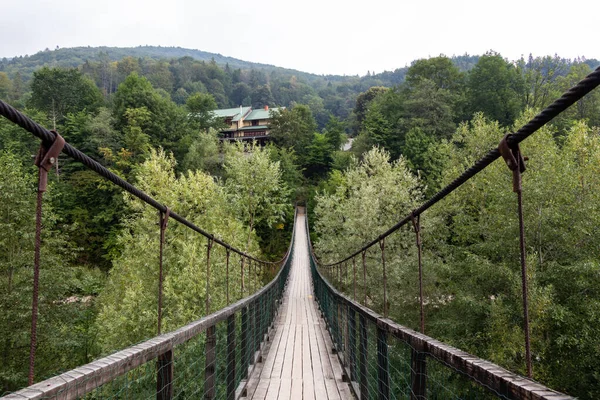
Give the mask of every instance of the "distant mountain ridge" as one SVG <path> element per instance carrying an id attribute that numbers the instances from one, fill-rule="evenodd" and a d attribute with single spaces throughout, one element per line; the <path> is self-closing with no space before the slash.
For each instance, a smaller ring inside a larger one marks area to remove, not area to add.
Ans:
<path id="1" fill-rule="evenodd" d="M 393 85 L 401 83 L 404 79 L 408 66 L 400 67 L 392 71 L 385 71 L 374 74 L 369 73 L 362 77 L 355 75 L 323 75 L 267 64 L 242 60 L 217 53 L 213 53 L 200 50 L 177 47 L 151 46 L 146 45 L 134 47 L 112 47 L 106 46 L 94 47 L 86 46 L 66 48 L 58 48 L 54 50 L 46 49 L 35 54 L 0 59 L 0 71 L 4 71 L 10 74 L 18 70 L 26 80 L 30 77 L 33 71 L 44 66 L 55 67 L 77 68 L 86 62 L 98 62 L 105 56 L 111 61 L 118 61 L 126 57 L 145 58 L 154 60 L 175 59 L 189 56 L 195 60 L 209 62 L 213 60 L 221 66 L 229 65 L 232 69 L 254 69 L 266 71 L 276 71 L 302 77 L 308 81 L 325 78 L 329 81 L 338 82 L 360 78 L 368 78 L 381 79 L 384 83 Z M 459 56 L 450 56 L 453 62 L 461 71 L 469 71 L 477 62 L 480 56 L 464 54 Z M 600 61 L 594 59 L 582 60 L 593 68 L 600 66 Z"/>
<path id="2" fill-rule="evenodd" d="M 231 68 L 250 69 L 273 70 L 317 77 L 319 75 L 272 65 L 241 60 L 216 53 L 178 47 L 148 46 L 126 47 L 110 47 L 106 46 L 94 47 L 83 47 L 61 48 L 53 50 L 46 49 L 35 54 L 0 59 L 0 70 L 9 69 L 9 65 L 18 66 L 22 73 L 29 75 L 34 69 L 45 66 L 52 67 L 78 67 L 87 61 L 92 62 L 101 61 L 101 57 L 107 57 L 112 61 L 117 61 L 129 56 L 137 58 L 147 58 L 155 60 L 164 59 L 175 59 L 189 56 L 195 60 L 209 62 L 213 60 L 218 64 L 224 66 L 228 64 Z"/>

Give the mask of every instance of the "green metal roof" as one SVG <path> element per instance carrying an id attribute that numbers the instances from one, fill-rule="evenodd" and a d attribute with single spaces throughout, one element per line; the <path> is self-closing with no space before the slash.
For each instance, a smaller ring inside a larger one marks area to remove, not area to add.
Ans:
<path id="1" fill-rule="evenodd" d="M 213 113 L 216 117 L 225 118 L 232 118 L 232 121 L 237 121 L 243 116 L 247 114 L 251 109 L 251 107 L 241 107 L 241 114 L 240 111 L 240 106 L 235 108 L 223 109 L 218 109 L 213 111 Z"/>
<path id="2" fill-rule="evenodd" d="M 246 120 L 252 120 L 269 119 L 270 117 L 270 111 L 277 112 L 278 112 L 284 108 L 272 108 L 268 110 L 265 110 L 261 108 L 262 109 L 254 109 L 249 115 L 244 118 Z"/>

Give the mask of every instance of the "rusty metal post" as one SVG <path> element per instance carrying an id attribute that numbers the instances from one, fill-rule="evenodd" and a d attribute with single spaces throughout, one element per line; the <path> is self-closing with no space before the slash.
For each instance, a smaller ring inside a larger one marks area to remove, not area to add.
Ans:
<path id="1" fill-rule="evenodd" d="M 522 277 L 522 292 L 524 325 L 527 376 L 532 379 L 532 364 L 530 344 L 530 333 L 528 303 L 528 283 L 526 257 L 522 194 L 522 173 L 526 170 L 525 163 L 525 158 L 523 157 L 518 144 L 510 145 L 509 140 L 511 134 L 506 134 L 497 148 L 504 159 L 513 176 L 513 191 L 517 194 L 520 242 L 520 258 Z"/>
<path id="2" fill-rule="evenodd" d="M 242 255 L 240 255 L 240 298 L 241 300 L 244 296 L 244 256 Z"/>
<path id="3" fill-rule="evenodd" d="M 166 206 L 166 213 L 161 212 L 159 213 L 160 235 L 159 260 L 159 274 L 158 297 L 158 313 L 157 330 L 157 334 L 161 335 L 162 323 L 163 299 L 163 285 L 164 281 L 163 262 L 163 255 L 165 240 L 165 234 L 167 227 L 169 217 L 170 213 L 170 209 Z"/>
<path id="4" fill-rule="evenodd" d="M 385 238 L 379 240 L 381 252 L 382 263 L 383 275 L 383 313 L 385 318 L 389 317 L 388 316 L 388 312 L 387 289 L 387 273 L 386 269 L 385 250 Z"/>
<path id="5" fill-rule="evenodd" d="M 47 148 L 44 143 L 41 144 L 35 160 L 35 164 L 38 168 L 38 185 L 36 207 L 36 224 L 34 254 L 34 268 L 33 285 L 31 326 L 28 383 L 30 385 L 34 384 L 35 366 L 35 361 L 37 345 L 37 327 L 39 295 L 39 280 L 41 256 L 42 207 L 44 193 L 47 189 L 47 180 L 49 171 L 56 162 L 60 153 L 64 147 L 65 141 L 56 131 L 52 131 L 55 135 L 54 142 Z"/>
<path id="6" fill-rule="evenodd" d="M 210 260 L 212 247 L 214 243 L 214 237 L 210 237 L 209 239 L 208 237 L 207 248 L 207 256 L 206 279 L 206 297 L 205 301 L 206 309 L 206 315 L 210 315 Z"/>
<path id="7" fill-rule="evenodd" d="M 353 300 L 356 301 L 356 267 L 355 258 L 354 256 L 352 260 L 353 268 Z"/>
<path id="8" fill-rule="evenodd" d="M 366 274 L 366 251 L 365 249 L 362 253 L 363 276 L 363 296 L 364 294 L 363 304 L 366 308 L 367 306 L 367 293 Z"/>
<path id="9" fill-rule="evenodd" d="M 226 302 L 228 306 L 230 303 L 230 298 L 229 294 L 230 286 L 229 271 L 230 253 L 230 249 L 226 247 Z"/>
<path id="10" fill-rule="evenodd" d="M 411 217 L 414 230 L 416 237 L 416 244 L 418 252 L 418 263 L 419 285 L 420 316 L 421 333 L 425 333 L 425 324 L 424 307 L 423 284 L 422 259 L 422 247 L 420 231 L 420 215 L 415 216 L 411 212 Z"/>

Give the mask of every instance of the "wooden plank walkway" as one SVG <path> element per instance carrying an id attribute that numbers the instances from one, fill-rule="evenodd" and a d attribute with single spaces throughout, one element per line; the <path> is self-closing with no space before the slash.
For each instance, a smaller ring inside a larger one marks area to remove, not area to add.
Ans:
<path id="1" fill-rule="evenodd" d="M 342 381 L 342 368 L 336 355 L 332 353 L 332 343 L 313 297 L 305 222 L 305 214 L 299 210 L 297 217 L 293 260 L 287 287 L 274 330 L 270 336 L 269 347 L 265 349 L 264 362 L 258 363 L 248 383 L 247 392 L 248 399 L 335 399 L 343 400 L 354 398 L 348 384 Z"/>

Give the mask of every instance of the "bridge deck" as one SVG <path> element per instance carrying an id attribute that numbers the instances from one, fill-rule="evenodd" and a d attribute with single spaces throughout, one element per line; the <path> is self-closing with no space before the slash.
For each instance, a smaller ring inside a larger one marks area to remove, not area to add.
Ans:
<path id="1" fill-rule="evenodd" d="M 305 215 L 299 212 L 297 217 L 293 260 L 288 284 L 270 343 L 270 348 L 266 349 L 263 363 L 259 363 L 249 381 L 247 393 L 247 399 L 349 399 L 353 398 L 348 384 L 342 381 L 342 368 L 336 355 L 332 353 L 332 343 L 324 322 L 319 313 L 317 304 L 313 298 L 305 224 Z"/>

